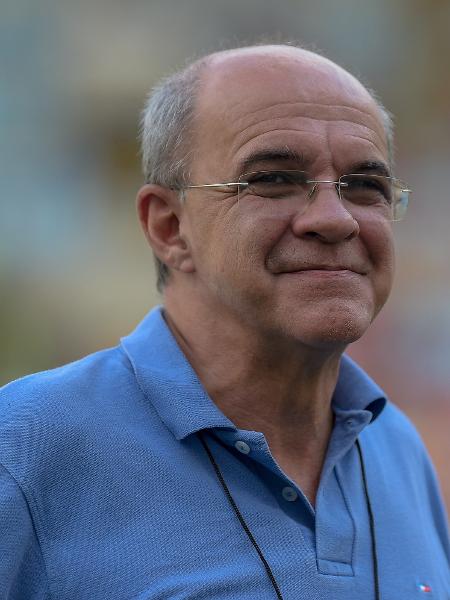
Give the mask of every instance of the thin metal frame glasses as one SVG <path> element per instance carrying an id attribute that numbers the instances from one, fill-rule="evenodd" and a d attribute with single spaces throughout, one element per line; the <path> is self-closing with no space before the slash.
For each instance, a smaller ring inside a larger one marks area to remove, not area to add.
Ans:
<path id="1" fill-rule="evenodd" d="M 226 191 L 236 187 L 239 200 L 248 193 L 263 199 L 278 201 L 293 199 L 303 200 L 306 208 L 314 195 L 319 185 L 324 184 L 334 185 L 340 200 L 362 208 L 380 213 L 389 220 L 398 221 L 402 219 L 406 211 L 411 191 L 404 182 L 396 178 L 382 175 L 367 173 L 344 174 L 337 181 L 329 180 L 311 180 L 307 172 L 296 170 L 266 170 L 244 173 L 239 177 L 237 182 L 191 185 L 187 186 L 183 189 L 211 188 Z"/>

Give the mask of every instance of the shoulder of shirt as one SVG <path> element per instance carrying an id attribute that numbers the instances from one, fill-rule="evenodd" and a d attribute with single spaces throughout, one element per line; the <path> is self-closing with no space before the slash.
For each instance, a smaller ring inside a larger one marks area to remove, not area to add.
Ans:
<path id="1" fill-rule="evenodd" d="M 428 454 L 422 439 L 416 427 L 410 419 L 402 410 L 389 400 L 388 400 L 383 410 L 376 421 L 370 425 L 367 431 L 372 435 L 376 436 L 379 443 L 384 443 L 391 448 L 395 448 L 397 452 L 407 458 L 413 459 L 419 456 L 428 457 Z"/>
<path id="2" fill-rule="evenodd" d="M 401 435 L 411 436 L 417 436 L 419 435 L 416 428 L 408 416 L 397 406 L 390 400 L 388 399 L 384 408 L 379 417 L 380 425 Z"/>
<path id="3" fill-rule="evenodd" d="M 88 460 L 87 449 L 93 444 L 102 447 L 102 439 L 117 438 L 128 420 L 143 420 L 142 414 L 148 414 L 148 406 L 144 401 L 128 359 L 119 346 L 100 351 L 74 362 L 58 368 L 24 377 L 8 384 L 0 389 L 0 464 L 5 467 L 24 490 L 39 485 L 46 470 L 71 456 L 73 460 L 83 464 Z"/>
<path id="4" fill-rule="evenodd" d="M 0 423 L 0 432 L 5 423 L 10 423 L 16 419 L 23 423 L 30 411 L 36 419 L 42 410 L 49 416 L 49 409 L 60 407 L 63 399 L 74 400 L 77 396 L 86 399 L 109 385 L 120 385 L 121 380 L 125 380 L 133 376 L 129 361 L 119 346 L 91 354 L 81 359 L 53 369 L 25 376 L 9 383 L 0 388 L 0 412 L 2 416 Z"/>

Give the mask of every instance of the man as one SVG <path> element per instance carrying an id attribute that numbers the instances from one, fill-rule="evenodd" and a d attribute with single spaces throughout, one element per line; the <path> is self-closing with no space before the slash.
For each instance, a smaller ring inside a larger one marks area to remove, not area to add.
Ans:
<path id="1" fill-rule="evenodd" d="M 157 259 L 165 307 L 154 310 L 118 348 L 101 352 L 69 366 L 15 382 L 1 391 L 1 543 L 0 586 L 3 599 L 167 599 L 171 598 L 382 600 L 449 597 L 448 545 L 445 518 L 432 466 L 413 426 L 384 396 L 383 392 L 342 352 L 364 333 L 387 299 L 392 283 L 394 259 L 391 221 L 401 217 L 409 190 L 391 175 L 389 116 L 374 96 L 346 71 L 324 58 L 300 49 L 282 45 L 244 48 L 209 55 L 164 82 L 148 101 L 143 126 L 144 168 L 147 182 L 138 193 L 139 219 Z"/>

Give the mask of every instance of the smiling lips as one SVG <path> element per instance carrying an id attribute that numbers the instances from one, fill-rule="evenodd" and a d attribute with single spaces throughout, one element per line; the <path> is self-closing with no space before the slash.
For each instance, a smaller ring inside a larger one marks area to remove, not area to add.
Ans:
<path id="1" fill-rule="evenodd" d="M 311 271 L 322 272 L 328 272 L 332 273 L 345 272 L 343 271 L 354 273 L 360 275 L 365 275 L 368 273 L 363 269 L 352 266 L 342 265 L 305 265 L 305 266 L 288 269 L 281 271 L 280 274 L 287 273 L 299 273 Z"/>

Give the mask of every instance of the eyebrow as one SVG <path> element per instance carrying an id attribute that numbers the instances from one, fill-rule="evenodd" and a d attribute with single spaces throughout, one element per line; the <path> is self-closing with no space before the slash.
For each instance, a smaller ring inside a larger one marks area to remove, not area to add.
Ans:
<path id="1" fill-rule="evenodd" d="M 373 160 L 369 160 L 354 164 L 350 168 L 349 173 L 364 173 L 369 172 L 388 177 L 392 177 L 391 172 L 387 164 L 381 161 Z"/>
<path id="2" fill-rule="evenodd" d="M 297 167 L 301 170 L 307 170 L 308 162 L 303 154 L 287 147 L 283 148 L 258 150 L 252 153 L 243 160 L 239 165 L 240 173 L 246 172 L 257 164 L 280 162 L 295 162 Z M 392 176 L 391 172 L 388 166 L 385 162 L 376 160 L 368 160 L 353 164 L 347 171 L 347 173 L 365 173 L 369 172 L 388 177 Z"/>
<path id="3" fill-rule="evenodd" d="M 294 162 L 302 169 L 304 169 L 306 161 L 303 155 L 287 147 L 277 149 L 269 149 L 256 151 L 247 156 L 239 165 L 240 173 L 245 172 L 254 167 L 255 165 L 263 163 L 286 162 Z"/>

